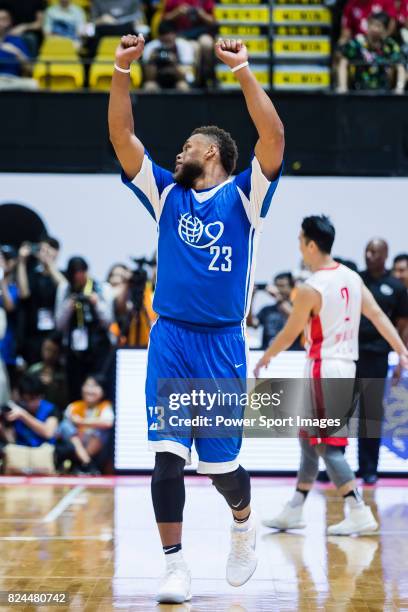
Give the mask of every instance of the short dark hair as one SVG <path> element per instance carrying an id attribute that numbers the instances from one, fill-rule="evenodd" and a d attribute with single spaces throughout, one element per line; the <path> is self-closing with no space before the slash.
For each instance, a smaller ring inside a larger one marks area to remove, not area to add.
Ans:
<path id="1" fill-rule="evenodd" d="M 43 241 L 51 247 L 57 250 L 60 250 L 60 243 L 57 239 L 53 237 L 47 236 Z"/>
<path id="2" fill-rule="evenodd" d="M 20 395 L 27 395 L 35 397 L 39 397 L 44 395 L 46 388 L 44 384 L 37 375 L 30 374 L 24 374 L 19 380 L 17 385 L 17 389 Z"/>
<path id="3" fill-rule="evenodd" d="M 400 262 L 404 262 L 404 261 L 408 263 L 408 253 L 401 253 L 394 257 L 393 261 L 393 265 Z"/>
<path id="4" fill-rule="evenodd" d="M 61 349 L 63 344 L 63 334 L 59 331 L 55 330 L 49 334 L 44 338 L 43 343 L 47 341 L 49 341 L 56 345 Z"/>
<path id="5" fill-rule="evenodd" d="M 194 130 L 192 135 L 201 134 L 207 136 L 215 142 L 219 148 L 221 163 L 228 175 L 231 175 L 235 170 L 238 157 L 238 151 L 236 143 L 228 132 L 214 125 L 203 126 Z"/>
<path id="6" fill-rule="evenodd" d="M 383 28 L 388 28 L 389 22 L 390 22 L 390 18 L 388 14 L 382 11 L 378 12 L 375 12 L 370 15 L 368 19 L 368 21 L 379 21 L 385 27 Z"/>
<path id="7" fill-rule="evenodd" d="M 83 384 L 85 384 L 87 380 L 91 379 L 95 381 L 97 385 L 101 387 L 103 392 L 103 396 L 104 400 L 108 395 L 109 385 L 106 375 L 100 372 L 96 372 L 98 373 L 89 374 L 85 379 Z"/>
<path id="8" fill-rule="evenodd" d="M 335 229 L 329 218 L 324 215 L 312 215 L 314 216 L 305 217 L 301 225 L 306 242 L 314 241 L 322 253 L 330 254 L 335 237 Z"/>
<path id="9" fill-rule="evenodd" d="M 279 280 L 287 280 L 290 286 L 293 287 L 294 287 L 295 283 L 293 276 L 291 272 L 284 272 L 277 274 L 274 278 L 274 282 L 275 282 Z"/>
<path id="10" fill-rule="evenodd" d="M 77 256 L 71 258 L 68 262 L 66 273 L 66 276 L 69 282 L 72 282 L 75 273 L 81 271 L 88 271 L 89 268 L 87 263 L 84 258 L 80 257 L 81 256 Z"/>
<path id="11" fill-rule="evenodd" d="M 171 21 L 167 20 L 162 20 L 164 21 L 161 21 L 158 28 L 158 32 L 159 36 L 161 35 L 165 35 L 171 33 L 176 33 L 176 30 L 177 31 L 175 26 Z"/>

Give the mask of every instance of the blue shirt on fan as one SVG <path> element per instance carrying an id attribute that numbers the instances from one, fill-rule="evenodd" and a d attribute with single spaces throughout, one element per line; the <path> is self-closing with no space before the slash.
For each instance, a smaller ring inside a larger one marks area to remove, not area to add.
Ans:
<path id="1" fill-rule="evenodd" d="M 258 160 L 254 157 L 249 168 L 221 184 L 206 190 L 187 189 L 176 183 L 171 173 L 155 164 L 146 152 L 141 169 L 137 176 L 130 182 L 123 173 L 122 180 L 134 193 L 158 224 L 157 282 L 153 305 L 154 309 L 159 315 L 197 325 L 218 327 L 239 324 L 244 320 L 249 309 L 253 283 L 255 256 L 263 219 L 266 215 L 279 180 L 279 175 L 272 183 L 263 174 Z"/>

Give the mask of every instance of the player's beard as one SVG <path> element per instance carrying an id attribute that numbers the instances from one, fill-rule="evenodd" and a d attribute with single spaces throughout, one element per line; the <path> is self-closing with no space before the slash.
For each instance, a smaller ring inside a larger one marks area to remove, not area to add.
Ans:
<path id="1" fill-rule="evenodd" d="M 174 175 L 174 178 L 177 183 L 186 189 L 190 189 L 194 186 L 194 182 L 203 175 L 203 166 L 198 162 L 191 161 L 183 164 L 179 172 Z"/>

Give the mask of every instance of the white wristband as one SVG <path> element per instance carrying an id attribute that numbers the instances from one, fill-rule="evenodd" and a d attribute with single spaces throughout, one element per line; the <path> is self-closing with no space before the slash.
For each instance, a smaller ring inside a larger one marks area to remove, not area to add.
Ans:
<path id="1" fill-rule="evenodd" d="M 245 67 L 249 66 L 249 62 L 247 61 L 244 62 L 238 65 L 233 68 L 231 68 L 231 72 L 235 73 L 236 72 Z"/>
<path id="2" fill-rule="evenodd" d="M 129 67 L 129 69 L 124 69 L 116 65 L 116 63 L 115 62 L 114 67 L 115 69 L 120 72 L 124 74 L 130 74 L 131 71 Z"/>

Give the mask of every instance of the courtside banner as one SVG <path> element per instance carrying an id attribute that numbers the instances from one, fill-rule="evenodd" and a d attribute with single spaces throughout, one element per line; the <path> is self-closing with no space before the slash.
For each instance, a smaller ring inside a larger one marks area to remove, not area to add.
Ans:
<path id="1" fill-rule="evenodd" d="M 347 437 L 372 438 L 381 437 L 383 423 L 382 415 L 371 414 L 369 406 L 360 405 L 361 393 L 375 395 L 382 392 L 384 382 L 380 379 L 315 378 L 307 379 L 183 379 L 159 379 L 156 404 L 147 407 L 149 429 L 156 439 L 227 438 L 245 437 L 288 438 L 306 437 L 315 442 L 331 440 L 333 444 L 344 444 Z M 408 391 L 399 393 L 399 413 L 404 422 L 400 423 L 401 429 L 408 426 Z M 384 427 L 389 428 L 386 413 Z M 392 413 L 395 420 L 395 408 Z"/>

